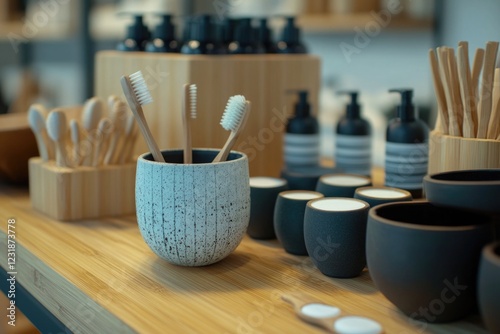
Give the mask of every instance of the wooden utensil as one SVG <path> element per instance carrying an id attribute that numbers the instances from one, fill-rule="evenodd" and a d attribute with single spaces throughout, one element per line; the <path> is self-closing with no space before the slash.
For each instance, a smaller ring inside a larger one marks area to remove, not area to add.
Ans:
<path id="1" fill-rule="evenodd" d="M 81 136 L 80 127 L 78 121 L 74 119 L 72 119 L 69 124 L 70 128 L 71 138 L 72 144 L 73 142 L 72 164 L 74 166 L 79 166 L 81 161 L 80 144 Z"/>
<path id="2" fill-rule="evenodd" d="M 447 47 L 438 47 L 437 50 L 438 59 L 446 101 L 447 106 L 448 110 L 448 119 L 449 131 L 450 135 L 455 136 L 460 136 L 461 132 L 459 128 L 455 110 L 454 106 L 456 105 L 454 98 L 450 73 L 449 72 Z"/>
<path id="3" fill-rule="evenodd" d="M 486 44 L 485 57 L 483 68 L 483 73 L 481 83 L 481 90 L 478 111 L 478 125 L 477 138 L 483 139 L 487 137 L 488 127 L 489 125 L 492 107 L 492 93 L 495 65 L 499 43 L 490 41 Z"/>
<path id="4" fill-rule="evenodd" d="M 28 112 L 28 121 L 37 141 L 38 149 L 42 161 L 46 162 L 49 160 L 54 158 L 53 146 L 50 143 L 50 141 L 47 135 L 46 124 L 46 119 L 45 118 L 46 112 L 45 108 L 41 105 L 37 104 L 30 105 Z"/>
<path id="5" fill-rule="evenodd" d="M 110 135 L 110 143 L 105 156 L 104 160 L 104 164 L 107 165 L 114 163 L 115 159 L 115 155 L 118 150 L 119 143 L 121 139 L 122 135 L 124 131 L 127 119 L 127 111 L 126 104 L 121 101 L 117 101 L 114 105 L 110 120 L 111 120 L 113 132 Z"/>
<path id="6" fill-rule="evenodd" d="M 500 134 L 500 68 L 496 68 L 494 74 L 493 93 L 492 91 L 493 102 L 492 113 L 488 130 L 487 139 L 496 139 Z"/>
<path id="7" fill-rule="evenodd" d="M 133 115 L 129 115 L 128 119 L 127 117 L 124 133 L 123 143 L 119 152 L 118 159 L 117 163 L 121 164 L 125 162 L 129 161 L 129 155 L 130 157 L 129 151 L 133 150 L 134 138 L 136 137 L 137 131 L 136 123 L 135 119 Z"/>
<path id="8" fill-rule="evenodd" d="M 458 47 L 458 53 L 457 51 L 458 61 L 458 70 L 459 81 L 461 92 L 462 102 L 464 114 L 463 127 L 463 136 L 466 138 L 475 138 L 475 130 L 474 121 L 472 117 L 472 113 L 475 112 L 474 105 L 475 105 L 474 100 L 471 84 L 470 83 L 471 79 L 468 72 L 469 65 L 467 59 L 467 53 L 463 45 Z"/>
<path id="9" fill-rule="evenodd" d="M 463 110 L 462 99 L 460 91 L 460 86 L 459 82 L 457 64 L 454 49 L 452 48 L 447 48 L 448 64 L 450 73 L 451 85 L 453 97 L 454 104 L 453 109 L 454 107 L 455 114 L 457 121 L 457 125 L 459 129 L 460 134 L 462 134 L 463 120 Z"/>
<path id="10" fill-rule="evenodd" d="M 439 66 L 435 51 L 431 48 L 428 53 L 431 66 L 431 71 L 438 104 L 438 113 L 439 123 L 441 127 L 440 129 L 443 134 L 449 134 L 449 126 L 448 111 L 445 94 L 439 71 Z"/>
<path id="11" fill-rule="evenodd" d="M 301 293 L 284 294 L 281 299 L 292 305 L 297 316 L 301 319 L 306 322 L 322 328 L 331 333 L 339 334 L 358 333 L 372 333 L 376 334 L 383 333 L 382 326 L 374 320 L 367 318 L 343 314 L 341 310 L 337 307 L 325 304 Z M 356 326 L 355 332 L 352 325 Z"/>
<path id="12" fill-rule="evenodd" d="M 67 130 L 67 125 L 66 116 L 63 110 L 59 109 L 55 109 L 49 113 L 48 118 L 47 116 L 46 124 L 48 135 L 53 141 L 55 143 L 56 153 L 56 165 L 60 167 L 69 167 L 67 160 L 66 145 L 65 141 Z"/>
<path id="13" fill-rule="evenodd" d="M 111 130 L 110 130 L 112 126 L 111 121 L 107 118 L 102 118 L 99 122 L 97 129 L 96 136 L 96 141 L 93 153 L 92 164 L 95 167 L 101 164 L 102 161 L 101 152 L 106 146 Z"/>
<path id="14" fill-rule="evenodd" d="M 92 134 L 96 129 L 99 122 L 102 117 L 104 110 L 104 103 L 99 97 L 94 97 L 86 101 L 83 108 L 82 117 L 82 126 L 86 133 L 86 136 L 90 136 L 93 137 Z M 93 155 L 92 148 L 93 145 L 89 145 L 90 150 L 84 158 L 83 156 L 82 165 L 86 166 L 90 166 L 92 163 L 92 159 Z"/>

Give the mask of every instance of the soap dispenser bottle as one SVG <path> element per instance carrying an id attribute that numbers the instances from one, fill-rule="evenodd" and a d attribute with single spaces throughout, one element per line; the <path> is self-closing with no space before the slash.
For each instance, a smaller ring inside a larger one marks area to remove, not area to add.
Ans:
<path id="1" fill-rule="evenodd" d="M 307 49 L 301 41 L 300 34 L 300 29 L 295 26 L 295 17 L 287 17 L 287 22 L 283 29 L 283 31 L 280 40 L 276 44 L 276 52 L 284 54 L 302 54 L 307 53 Z"/>
<path id="2" fill-rule="evenodd" d="M 161 15 L 162 19 L 161 23 L 155 27 L 152 38 L 146 45 L 145 52 L 153 52 L 174 53 L 179 52 L 180 48 L 179 42 L 175 39 L 175 27 L 172 22 L 172 15 L 163 14 L 165 15 Z"/>
<path id="3" fill-rule="evenodd" d="M 252 20 L 249 18 L 243 18 L 238 21 L 236 28 L 235 27 L 234 40 L 229 45 L 228 49 L 230 54 L 261 54 L 266 52 L 264 47 L 257 43 L 257 32 L 252 26 Z"/>
<path id="4" fill-rule="evenodd" d="M 368 121 L 362 118 L 360 114 L 360 106 L 357 101 L 358 95 L 358 91 L 343 91 L 338 94 L 348 94 L 351 98 L 350 104 L 346 105 L 346 113 L 338 122 L 336 128 L 335 165 L 345 172 L 349 173 L 369 176 L 371 171 L 371 127 Z"/>
<path id="5" fill-rule="evenodd" d="M 127 27 L 127 31 L 126 38 L 121 42 L 117 46 L 117 50 L 122 51 L 144 51 L 147 43 L 150 37 L 150 33 L 147 27 L 143 22 L 143 18 L 142 15 L 134 15 L 134 21 L 131 25 Z"/>
<path id="6" fill-rule="evenodd" d="M 293 117 L 289 118 L 286 127 L 286 132 L 284 138 L 284 159 L 287 169 L 292 170 L 298 167 L 314 167 L 319 165 L 320 151 L 319 125 L 317 119 L 310 114 L 310 105 L 308 101 L 308 92 L 304 90 L 293 92 L 298 94 L 299 99 L 295 106 L 295 113 Z"/>
<path id="7" fill-rule="evenodd" d="M 407 190 L 411 192 L 414 198 L 418 198 L 422 197 L 423 179 L 427 172 L 428 158 L 428 146 L 429 128 L 425 123 L 417 118 L 415 108 L 412 102 L 413 92 L 411 89 L 393 89 L 388 92 L 396 92 L 401 94 L 401 104 L 397 109 L 397 118 L 391 120 L 388 125 L 386 134 L 385 181 L 385 186 L 395 187 Z"/>
<path id="8" fill-rule="evenodd" d="M 188 36 L 186 36 L 183 46 L 181 48 L 181 53 L 186 54 L 210 54 L 213 44 L 211 38 L 212 32 L 211 17 L 208 15 L 201 15 L 203 16 L 191 18 L 188 22 L 189 27 L 187 32 Z"/>

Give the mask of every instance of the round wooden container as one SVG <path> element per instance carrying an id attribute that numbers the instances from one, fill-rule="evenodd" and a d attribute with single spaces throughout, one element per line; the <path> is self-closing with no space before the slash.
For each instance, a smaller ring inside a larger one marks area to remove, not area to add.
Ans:
<path id="1" fill-rule="evenodd" d="M 488 139 L 467 138 L 444 135 L 435 131 L 430 133 L 429 146 L 428 175 L 446 171 L 459 170 L 493 168 L 500 168 L 500 141 Z"/>

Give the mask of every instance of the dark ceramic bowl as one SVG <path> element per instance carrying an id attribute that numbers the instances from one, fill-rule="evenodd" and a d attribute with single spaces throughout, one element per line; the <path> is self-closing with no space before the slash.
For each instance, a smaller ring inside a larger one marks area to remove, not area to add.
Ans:
<path id="1" fill-rule="evenodd" d="M 494 240 L 494 229 L 489 217 L 479 214 L 437 207 L 427 202 L 401 202 L 378 205 L 369 211 L 366 244 L 367 265 L 374 283 L 383 294 L 404 313 L 414 319 L 432 323 L 453 321 L 466 316 L 476 309 L 476 290 L 477 272 L 482 248 Z"/>
<path id="2" fill-rule="evenodd" d="M 500 242 L 498 242 L 487 246 L 483 249 L 479 273 L 478 292 L 480 311 L 484 322 L 488 330 L 492 333 L 500 333 Z"/>
<path id="3" fill-rule="evenodd" d="M 500 169 L 485 169 L 481 170 L 467 170 L 446 172 L 424 176 L 424 185 L 427 199 L 432 203 L 436 205 L 484 213 L 496 214 L 500 214 Z"/>

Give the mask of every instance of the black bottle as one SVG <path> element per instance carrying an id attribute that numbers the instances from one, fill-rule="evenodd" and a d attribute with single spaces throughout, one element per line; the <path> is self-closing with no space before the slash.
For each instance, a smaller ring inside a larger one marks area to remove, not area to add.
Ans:
<path id="1" fill-rule="evenodd" d="M 127 27 L 127 31 L 126 38 L 121 42 L 117 46 L 117 50 L 122 51 L 144 51 L 146 44 L 150 38 L 150 33 L 147 27 L 143 22 L 143 15 L 134 15 L 134 21 L 131 25 Z"/>
<path id="2" fill-rule="evenodd" d="M 295 26 L 295 17 L 288 17 L 287 22 L 283 30 L 282 35 L 280 39 L 276 44 L 276 49 L 277 53 L 292 54 L 300 54 L 307 53 L 307 49 L 302 43 L 300 39 L 300 29 Z"/>
<path id="3" fill-rule="evenodd" d="M 145 51 L 150 52 L 175 53 L 180 51 L 180 43 L 176 40 L 175 35 L 175 27 L 172 22 L 172 15 L 162 15 L 162 21 L 159 25 L 155 27 L 152 37 L 151 41 L 146 44 Z"/>
<path id="4" fill-rule="evenodd" d="M 267 19 L 265 18 L 261 18 L 263 19 L 259 19 L 259 25 L 257 29 L 258 34 L 257 35 L 257 42 L 261 47 L 265 49 L 265 52 L 269 54 L 276 53 L 276 46 L 274 42 L 272 41 L 271 32 L 267 24 Z"/>
<path id="5" fill-rule="evenodd" d="M 360 106 L 357 101 L 358 91 L 345 91 L 338 94 L 349 94 L 351 98 L 351 102 L 346 107 L 346 114 L 338 121 L 336 129 L 336 137 L 335 160 L 336 166 L 348 173 L 366 175 L 370 175 L 371 169 L 371 127 L 368 121 L 362 118 L 360 112 Z"/>
<path id="6" fill-rule="evenodd" d="M 188 22 L 189 27 L 188 28 L 187 36 L 181 49 L 181 53 L 186 54 L 208 54 L 213 47 L 213 44 L 211 40 L 211 19 L 209 15 L 203 15 L 199 17 L 190 18 Z"/>
<path id="7" fill-rule="evenodd" d="M 292 170 L 298 167 L 314 167 L 319 165 L 320 150 L 319 125 L 317 119 L 310 114 L 310 105 L 308 101 L 308 91 L 297 91 L 299 99 L 295 106 L 295 115 L 289 119 L 286 128 L 286 132 L 284 138 L 284 158 L 287 169 Z"/>
<path id="8" fill-rule="evenodd" d="M 386 135 L 385 181 L 385 185 L 404 189 L 410 191 L 415 199 L 422 196 L 422 179 L 427 174 L 428 154 L 428 144 L 429 128 L 425 123 L 417 118 L 415 108 L 412 102 L 413 92 L 411 89 L 393 89 L 388 92 L 396 92 L 401 94 L 401 104 L 397 109 L 397 117 L 391 120 L 388 125 Z"/>
<path id="9" fill-rule="evenodd" d="M 230 54 L 258 54 L 265 53 L 266 51 L 263 46 L 257 43 L 257 34 L 256 30 L 252 26 L 252 20 L 249 18 L 244 18 L 239 20 L 235 29 L 234 39 L 229 45 L 228 50 Z"/>

